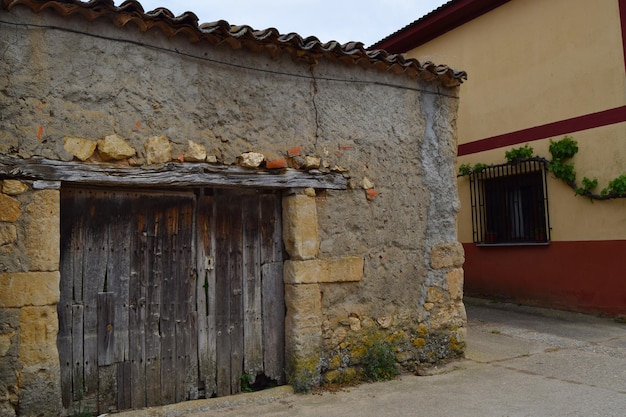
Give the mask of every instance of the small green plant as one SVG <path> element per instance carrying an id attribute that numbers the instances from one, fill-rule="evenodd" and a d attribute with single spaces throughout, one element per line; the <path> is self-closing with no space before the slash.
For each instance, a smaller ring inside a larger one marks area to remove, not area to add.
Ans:
<path id="1" fill-rule="evenodd" d="M 555 177 L 564 181 L 568 183 L 573 183 L 576 179 L 576 174 L 574 170 L 574 165 L 570 163 L 571 164 L 566 164 L 559 161 L 554 160 L 549 163 L 548 168 L 554 175 Z"/>
<path id="2" fill-rule="evenodd" d="M 252 392 L 254 391 L 253 386 L 252 386 L 254 382 L 254 376 L 250 374 L 245 373 L 240 376 L 241 392 L 247 393 Z"/>
<path id="3" fill-rule="evenodd" d="M 601 191 L 601 196 L 606 197 L 610 196 L 617 197 L 626 197 L 626 172 L 618 177 L 609 182 L 609 186 Z"/>
<path id="4" fill-rule="evenodd" d="M 472 169 L 474 173 L 478 173 L 482 171 L 486 168 L 488 167 L 488 165 L 483 163 L 476 163 Z"/>
<path id="5" fill-rule="evenodd" d="M 564 136 L 560 141 L 554 141 L 550 140 L 549 152 L 551 153 L 553 160 L 557 160 L 561 161 L 572 158 L 578 151 L 578 146 L 576 141 L 570 136 Z"/>
<path id="6" fill-rule="evenodd" d="M 393 379 L 398 373 L 393 347 L 388 343 L 381 341 L 376 341 L 372 344 L 367 346 L 365 354 L 363 357 L 364 369 L 364 376 L 371 381 L 381 381 Z"/>
<path id="7" fill-rule="evenodd" d="M 486 168 L 488 167 L 488 165 L 483 163 L 477 163 L 472 167 L 471 165 L 467 164 L 462 164 L 459 168 L 458 176 L 464 176 L 469 175 L 473 173 L 478 173 L 482 171 Z"/>
<path id="8" fill-rule="evenodd" d="M 459 168 L 458 175 L 460 176 L 464 176 L 469 175 L 472 173 L 472 169 L 470 165 L 468 164 L 462 164 Z"/>
<path id="9" fill-rule="evenodd" d="M 584 177 L 582 181 L 582 186 L 577 188 L 575 191 L 577 195 L 589 195 L 592 191 L 592 190 L 596 188 L 598 184 L 598 180 L 596 179 L 590 180 L 589 178 L 585 177 Z"/>
<path id="10" fill-rule="evenodd" d="M 510 162 L 519 160 L 526 159 L 533 157 L 534 149 L 527 144 L 522 147 L 517 148 L 513 148 L 509 151 L 505 151 L 505 158 Z"/>
<path id="11" fill-rule="evenodd" d="M 550 140 L 549 152 L 551 153 L 552 159 L 548 166 L 549 170 L 553 173 L 555 177 L 569 183 L 574 183 L 576 179 L 576 174 L 574 170 L 574 164 L 563 162 L 573 157 L 578 151 L 578 146 L 576 141 L 569 136 L 564 136 L 562 140 L 556 141 Z M 585 185 L 582 186 L 581 190 L 585 190 Z"/>

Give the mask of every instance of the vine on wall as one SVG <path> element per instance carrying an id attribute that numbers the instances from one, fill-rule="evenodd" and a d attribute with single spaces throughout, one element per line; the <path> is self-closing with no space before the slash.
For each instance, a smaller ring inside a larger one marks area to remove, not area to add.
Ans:
<path id="1" fill-rule="evenodd" d="M 587 177 L 583 177 L 580 184 L 577 183 L 574 163 L 569 161 L 578 153 L 578 146 L 576 141 L 570 136 L 565 136 L 560 141 L 550 141 L 549 151 L 552 156 L 552 160 L 534 156 L 533 148 L 527 144 L 519 148 L 513 148 L 505 153 L 505 157 L 509 163 L 530 159 L 538 159 L 544 162 L 555 177 L 563 181 L 574 190 L 576 195 L 585 196 L 592 200 L 606 200 L 618 198 L 626 198 L 626 173 L 622 174 L 613 180 L 609 181 L 608 186 L 597 192 L 598 182 L 597 178 L 591 179 Z M 458 176 L 464 176 L 480 172 L 490 165 L 478 163 L 473 166 L 466 164 L 462 164 L 459 168 Z"/>

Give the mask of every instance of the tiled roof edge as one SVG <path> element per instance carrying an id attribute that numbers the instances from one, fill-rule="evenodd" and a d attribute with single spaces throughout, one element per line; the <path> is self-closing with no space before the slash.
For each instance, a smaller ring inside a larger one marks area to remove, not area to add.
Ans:
<path id="1" fill-rule="evenodd" d="M 349 42 L 343 45 L 335 41 L 323 43 L 315 37 L 303 38 L 295 33 L 281 34 L 274 28 L 256 30 L 248 26 L 232 26 L 224 20 L 199 24 L 199 18 L 192 12 L 186 12 L 176 17 L 169 9 L 161 8 L 146 12 L 137 0 L 127 0 L 119 6 L 115 6 L 113 0 L 91 0 L 87 2 L 76 0 L 1 0 L 3 9 L 9 11 L 20 5 L 29 7 L 35 14 L 47 9 L 52 10 L 63 16 L 78 15 L 90 21 L 106 17 L 119 27 L 123 27 L 132 22 L 142 33 L 156 27 L 168 36 L 186 36 L 191 43 L 205 41 L 214 45 L 226 43 L 235 50 L 244 47 L 256 52 L 266 51 L 274 55 L 282 51 L 314 63 L 323 58 L 414 77 L 419 76 L 428 81 L 439 79 L 445 87 L 459 86 L 468 77 L 464 71 L 456 71 L 445 65 L 439 65 L 429 62 L 420 63 L 417 59 L 407 58 L 401 54 L 391 54 L 383 50 L 366 50 L 362 42 Z"/>

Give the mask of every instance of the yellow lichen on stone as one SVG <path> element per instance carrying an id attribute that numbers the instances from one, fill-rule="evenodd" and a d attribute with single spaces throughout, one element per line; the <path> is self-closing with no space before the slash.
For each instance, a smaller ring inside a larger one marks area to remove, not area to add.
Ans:
<path id="1" fill-rule="evenodd" d="M 426 345 L 426 341 L 425 339 L 420 337 L 421 338 L 415 338 L 411 340 L 411 344 L 412 343 L 414 347 L 418 348 L 418 349 L 425 346 Z"/>

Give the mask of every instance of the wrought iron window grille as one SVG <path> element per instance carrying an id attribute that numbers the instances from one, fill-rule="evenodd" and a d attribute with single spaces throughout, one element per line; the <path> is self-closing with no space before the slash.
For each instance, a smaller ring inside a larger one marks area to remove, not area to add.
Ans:
<path id="1" fill-rule="evenodd" d="M 548 244 L 550 240 L 550 228 L 547 189 L 547 167 L 546 160 L 542 158 L 530 158 L 486 167 L 469 175 L 470 182 L 473 240 L 476 244 L 485 245 Z"/>

